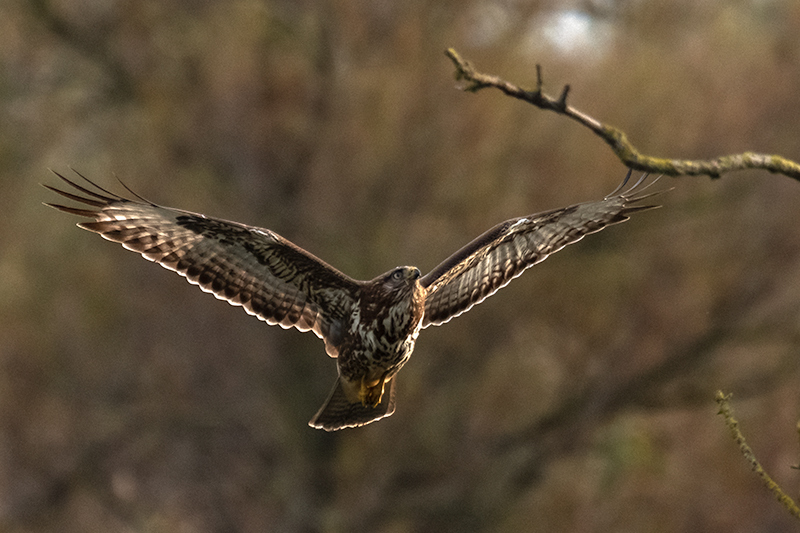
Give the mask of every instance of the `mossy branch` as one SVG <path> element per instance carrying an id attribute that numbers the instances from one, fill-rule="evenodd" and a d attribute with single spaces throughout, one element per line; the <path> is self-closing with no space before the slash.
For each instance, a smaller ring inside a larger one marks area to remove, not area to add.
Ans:
<path id="1" fill-rule="evenodd" d="M 632 169 L 647 172 L 674 176 L 685 175 L 707 175 L 715 179 L 727 172 L 746 169 L 762 169 L 800 180 L 800 164 L 781 156 L 749 152 L 719 157 L 712 160 L 686 160 L 659 158 L 642 154 L 628 140 L 624 132 L 614 127 L 604 124 L 590 116 L 568 105 L 566 100 L 571 86 L 565 85 L 557 99 L 549 96 L 542 91 L 542 75 L 540 66 L 536 65 L 537 85 L 535 91 L 527 90 L 495 76 L 479 72 L 453 49 L 448 48 L 446 54 L 456 66 L 456 79 L 465 81 L 464 90 L 473 92 L 490 87 L 497 88 L 507 95 L 529 102 L 537 107 L 564 115 L 578 122 L 591 130 L 606 142 L 625 165 Z"/>
<path id="2" fill-rule="evenodd" d="M 738 426 L 738 422 L 733 416 L 732 409 L 729 402 L 731 395 L 726 395 L 721 391 L 717 391 L 715 399 L 720 407 L 719 413 L 724 417 L 727 426 L 740 449 L 741 453 L 750 464 L 752 469 L 762 480 L 766 486 L 773 494 L 777 499 L 795 518 L 800 519 L 800 509 L 792 499 L 787 495 L 783 491 L 778 484 L 774 482 L 771 478 L 764 470 L 746 441 Z"/>

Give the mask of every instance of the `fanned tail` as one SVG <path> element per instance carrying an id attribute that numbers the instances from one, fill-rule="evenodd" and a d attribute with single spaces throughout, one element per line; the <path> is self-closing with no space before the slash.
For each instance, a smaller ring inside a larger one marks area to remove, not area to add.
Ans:
<path id="1" fill-rule="evenodd" d="M 309 426 L 328 431 L 333 431 L 345 428 L 362 426 L 391 415 L 395 409 L 395 401 L 394 380 L 389 380 L 386 384 L 380 403 L 376 407 L 364 406 L 360 401 L 352 402 L 345 391 L 342 379 L 338 377 L 330 396 L 317 413 L 309 422 Z"/>

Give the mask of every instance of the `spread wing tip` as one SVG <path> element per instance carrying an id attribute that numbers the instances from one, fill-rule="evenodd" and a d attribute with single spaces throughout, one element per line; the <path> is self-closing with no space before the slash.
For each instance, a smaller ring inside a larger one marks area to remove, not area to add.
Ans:
<path id="1" fill-rule="evenodd" d="M 606 200 L 618 197 L 623 198 L 629 202 L 638 202 L 643 200 L 669 191 L 673 189 L 672 187 L 663 190 L 653 191 L 644 193 L 659 181 L 663 177 L 663 173 L 647 183 L 647 178 L 652 175 L 646 172 L 631 186 L 625 190 L 625 188 L 632 174 L 632 170 L 629 169 L 624 179 L 617 187 L 617 188 L 605 197 Z"/>
<path id="2" fill-rule="evenodd" d="M 95 218 L 99 212 L 99 210 L 84 209 L 75 207 L 67 206 L 59 204 L 43 202 L 43 205 L 68 213 L 89 218 Z"/>
<path id="3" fill-rule="evenodd" d="M 96 208 L 97 209 L 88 209 L 68 206 L 60 204 L 45 202 L 44 205 L 72 214 L 91 218 L 97 216 L 103 208 L 115 202 L 126 202 L 130 200 L 106 189 L 94 182 L 75 170 L 71 169 L 78 176 L 96 190 L 91 189 L 79 184 L 54 170 L 48 169 L 55 175 L 80 194 L 42 183 L 43 187 L 61 196 L 73 201 Z M 151 203 L 134 192 L 120 180 L 122 186 L 137 198 L 149 204 Z"/>
<path id="4" fill-rule="evenodd" d="M 647 191 L 662 178 L 663 174 L 648 182 L 647 178 L 652 174 L 648 173 L 644 173 L 633 185 L 625 189 L 633 170 L 629 170 L 625 177 L 618 187 L 610 194 L 605 197 L 604 200 L 622 199 L 625 204 L 621 213 L 626 221 L 629 215 L 638 212 L 660 208 L 661 204 L 651 204 L 641 205 L 640 202 L 667 192 L 671 191 L 673 187 L 661 190 Z"/>

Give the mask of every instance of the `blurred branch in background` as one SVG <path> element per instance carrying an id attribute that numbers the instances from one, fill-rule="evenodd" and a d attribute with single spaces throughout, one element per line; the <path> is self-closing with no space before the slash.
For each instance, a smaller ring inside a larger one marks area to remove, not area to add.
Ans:
<path id="1" fill-rule="evenodd" d="M 774 495 L 777 499 L 795 518 L 800 519 L 800 510 L 792 499 L 787 495 L 783 491 L 779 485 L 773 481 L 763 468 L 746 441 L 738 426 L 738 422 L 733 416 L 732 409 L 729 402 L 731 395 L 726 395 L 721 391 L 717 391 L 715 399 L 720 407 L 719 414 L 724 417 L 725 422 L 745 459 L 751 464 L 751 468 L 762 480 L 766 486 Z"/>
<path id="2" fill-rule="evenodd" d="M 609 144 L 622 162 L 630 168 L 646 172 L 675 176 L 682 175 L 707 175 L 716 179 L 726 172 L 748 169 L 762 169 L 800 180 L 800 164 L 781 156 L 749 152 L 719 157 L 712 160 L 683 160 L 659 158 L 642 154 L 632 145 L 623 131 L 603 123 L 566 104 L 570 86 L 565 85 L 558 99 L 549 96 L 542 92 L 541 66 L 537 65 L 537 85 L 534 91 L 526 90 L 499 77 L 478 72 L 469 61 L 464 60 L 453 48 L 448 48 L 445 53 L 456 66 L 456 80 L 464 80 L 468 83 L 463 90 L 474 92 L 489 87 L 497 88 L 508 95 L 528 102 L 542 109 L 550 110 L 574 119 L 594 132 Z"/>
<path id="3" fill-rule="evenodd" d="M 45 27 L 64 42 L 86 57 L 94 60 L 105 69 L 112 79 L 110 94 L 124 100 L 133 97 L 135 82 L 118 58 L 107 46 L 108 35 L 114 29 L 110 27 L 93 27 L 89 30 L 76 28 L 61 16 L 50 2 L 43 0 L 32 0 L 30 4 L 31 12 Z"/>

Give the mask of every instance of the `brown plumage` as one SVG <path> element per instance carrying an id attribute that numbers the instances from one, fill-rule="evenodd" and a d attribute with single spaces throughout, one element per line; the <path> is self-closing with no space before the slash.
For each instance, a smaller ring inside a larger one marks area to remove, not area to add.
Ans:
<path id="1" fill-rule="evenodd" d="M 106 190 L 81 176 L 94 190 L 56 174 L 76 192 L 69 192 L 45 185 L 48 189 L 88 207 L 74 207 L 49 203 L 51 207 L 95 220 L 77 224 L 184 276 L 188 281 L 270 324 L 313 332 L 325 342 L 326 353 L 337 359 L 338 378 L 329 397 L 309 423 L 313 427 L 330 431 L 367 424 L 392 414 L 395 408 L 394 376 L 410 357 L 421 328 L 443 324 L 484 300 L 527 269 L 563 247 L 609 225 L 627 220 L 630 214 L 658 206 L 642 205 L 641 201 L 658 193 L 642 194 L 646 175 L 625 191 L 630 171 L 621 185 L 605 199 L 509 220 L 497 225 L 452 255 L 423 278 L 416 267 L 398 267 L 370 281 L 356 281 L 270 230 L 208 217 L 196 213 L 159 206 L 136 195 L 132 200 Z"/>

